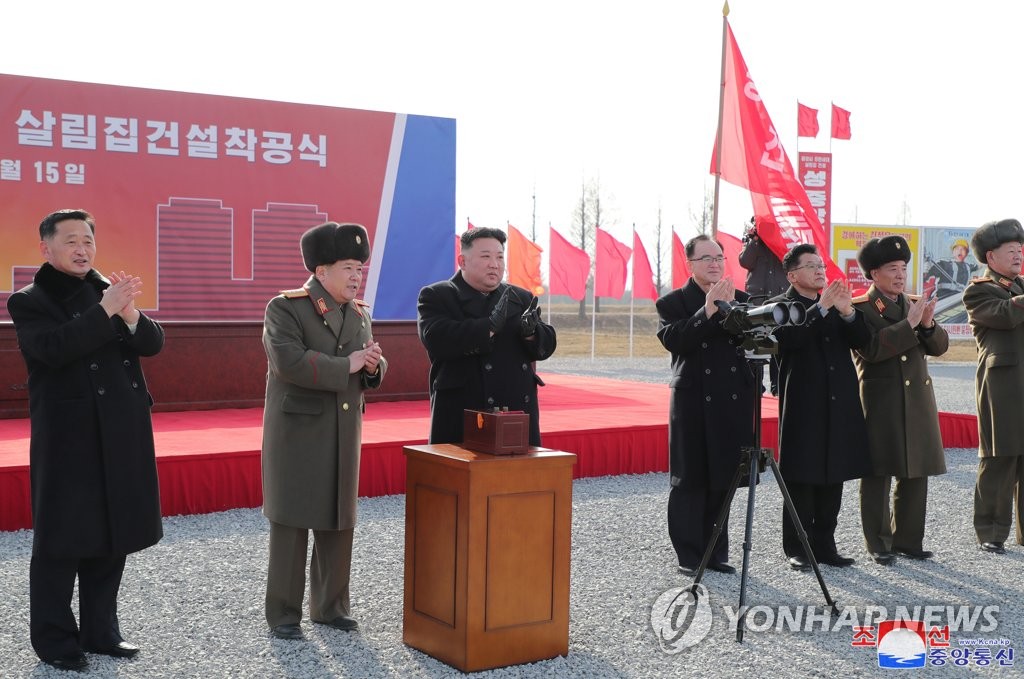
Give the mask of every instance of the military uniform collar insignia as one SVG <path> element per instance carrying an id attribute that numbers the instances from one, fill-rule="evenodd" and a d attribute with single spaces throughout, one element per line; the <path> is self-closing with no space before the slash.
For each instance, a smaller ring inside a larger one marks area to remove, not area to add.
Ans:
<path id="1" fill-rule="evenodd" d="M 886 304 L 881 297 L 877 297 L 874 301 L 875 306 L 879 313 L 883 313 L 886 308 Z"/>

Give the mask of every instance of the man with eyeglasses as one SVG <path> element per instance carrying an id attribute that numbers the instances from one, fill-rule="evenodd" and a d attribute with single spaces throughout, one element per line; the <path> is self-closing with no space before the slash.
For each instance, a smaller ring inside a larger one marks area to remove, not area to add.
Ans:
<path id="1" fill-rule="evenodd" d="M 266 310 L 263 340 L 268 362 L 262 453 L 264 512 L 270 523 L 265 615 L 272 635 L 282 639 L 303 639 L 301 622 L 309 531 L 313 533 L 314 544 L 309 569 L 310 579 L 309 613 L 311 621 L 346 632 L 359 627 L 350 614 L 349 580 L 358 486 L 364 390 L 379 387 L 388 365 L 373 337 L 368 304 L 356 298 L 363 279 L 363 267 L 371 254 L 364 226 L 329 222 L 306 231 L 299 242 L 304 266 L 312 275 L 302 288 L 285 291 L 270 301 Z"/>
<path id="2" fill-rule="evenodd" d="M 979 437 L 979 458 L 974 498 L 974 525 L 979 545 L 984 552 L 1005 554 L 1004 542 L 1009 535 L 1014 507 L 1016 511 L 1016 540 L 1018 545 L 1024 544 L 1021 513 L 1024 508 L 1024 421 L 1021 408 L 1024 385 L 1024 280 L 1021 276 L 1024 229 L 1016 218 L 985 223 L 972 235 L 972 246 L 977 260 L 988 265 L 983 277 L 974 278 L 964 292 L 963 300 L 978 348 L 978 365 L 976 375 L 976 391 Z"/>
<path id="3" fill-rule="evenodd" d="M 843 482 L 871 475 L 867 432 L 861 408 L 858 381 L 850 350 L 864 347 L 871 337 L 862 313 L 854 308 L 849 288 L 842 279 L 827 284 L 826 267 L 813 244 L 799 244 L 788 252 L 783 260 L 790 286 L 787 292 L 770 300 L 774 302 L 798 302 L 808 310 L 803 325 L 780 327 L 774 332 L 779 344 L 780 382 L 780 468 L 817 562 L 837 567 L 850 566 L 855 560 L 839 555 L 834 535 L 841 506 Z M 794 524 L 784 509 L 782 527 L 783 548 L 790 567 L 797 571 L 811 568 Z"/>
<path id="4" fill-rule="evenodd" d="M 897 234 L 868 240 L 857 255 L 861 270 L 872 283 L 866 294 L 852 300 L 871 330 L 871 341 L 853 353 L 860 380 L 861 403 L 868 428 L 873 475 L 863 477 L 860 484 L 860 510 L 866 547 L 872 560 L 883 565 L 892 565 L 897 554 L 916 560 L 930 559 L 934 553 L 924 549 L 928 477 L 945 473 L 946 467 L 935 398 L 926 357 L 943 355 L 948 348 L 948 333 L 934 321 L 936 298 L 904 295 L 911 252 L 907 241 Z M 890 500 L 893 477 L 896 485 Z"/>
<path id="5" fill-rule="evenodd" d="M 725 316 L 716 303 L 747 302 L 747 293 L 736 291 L 733 282 L 724 276 L 724 259 L 720 245 L 704 234 L 687 241 L 685 251 L 693 274 L 684 286 L 661 297 L 656 303 L 659 319 L 658 339 L 671 354 L 672 371 L 669 421 L 670 489 L 667 513 L 669 535 L 678 559 L 678 571 L 687 576 L 694 575 L 710 542 L 716 521 L 740 461 L 740 449 L 752 445 L 754 401 L 760 393 L 738 338 L 720 327 Z M 728 529 L 726 525 L 714 547 L 708 568 L 723 573 L 735 573 L 735 568 L 728 564 Z"/>

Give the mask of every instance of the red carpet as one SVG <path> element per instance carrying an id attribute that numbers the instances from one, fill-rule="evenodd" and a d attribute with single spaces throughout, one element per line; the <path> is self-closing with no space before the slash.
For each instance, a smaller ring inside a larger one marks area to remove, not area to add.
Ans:
<path id="1" fill-rule="evenodd" d="M 580 477 L 667 471 L 667 414 L 669 395 L 667 386 L 546 373 L 546 386 L 540 390 L 542 438 L 545 446 L 578 454 L 574 475 Z M 260 462 L 262 408 L 158 413 L 153 415 L 163 514 L 168 515 L 203 513 L 262 505 Z M 427 401 L 377 402 L 368 406 L 363 422 L 363 445 L 360 476 L 360 495 L 371 496 L 404 493 L 405 485 L 404 445 L 426 443 L 430 408 Z M 29 421 L 0 419 L 0 531 L 31 527 L 28 463 Z M 976 416 L 942 413 L 939 418 L 946 447 L 977 447 Z M 763 444 L 773 448 L 777 433 L 777 400 L 763 399 Z"/>

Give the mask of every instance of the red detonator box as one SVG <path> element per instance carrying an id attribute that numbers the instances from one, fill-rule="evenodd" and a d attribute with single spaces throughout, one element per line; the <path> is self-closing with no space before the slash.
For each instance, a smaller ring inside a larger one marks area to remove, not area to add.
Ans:
<path id="1" fill-rule="evenodd" d="M 529 414 L 521 411 L 476 411 L 466 409 L 464 413 L 464 430 L 462 447 L 477 452 L 500 455 L 526 454 L 529 447 Z"/>

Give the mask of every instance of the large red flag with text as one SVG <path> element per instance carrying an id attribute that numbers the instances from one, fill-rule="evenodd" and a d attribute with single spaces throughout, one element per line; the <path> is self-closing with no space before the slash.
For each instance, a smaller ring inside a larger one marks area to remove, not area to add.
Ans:
<path id="1" fill-rule="evenodd" d="M 819 125 L 817 119 L 818 110 L 803 105 L 798 102 L 798 137 L 816 137 L 819 131 Z"/>
<path id="2" fill-rule="evenodd" d="M 633 237 L 632 295 L 634 299 L 644 299 L 657 300 L 659 296 L 653 280 L 653 272 L 645 249 L 638 235 L 634 229 Z"/>
<path id="3" fill-rule="evenodd" d="M 624 244 L 618 241 L 609 233 L 597 226 L 596 231 L 595 273 L 594 295 L 600 297 L 620 298 L 624 295 L 628 264 L 631 254 L 631 249 Z"/>
<path id="4" fill-rule="evenodd" d="M 717 141 L 711 164 L 711 173 L 719 169 L 723 180 L 750 190 L 760 238 L 781 260 L 792 246 L 802 243 L 812 243 L 819 246 L 819 254 L 826 263 L 828 279 L 844 278 L 842 272 L 833 262 L 827 249 L 828 239 L 806 192 L 796 176 L 735 41 L 731 26 L 726 23 L 726 59 L 720 163 L 717 154 Z"/>
<path id="5" fill-rule="evenodd" d="M 672 285 L 674 289 L 683 287 L 690 276 L 690 273 L 685 252 L 685 247 L 677 233 L 672 232 Z"/>
<path id="6" fill-rule="evenodd" d="M 717 239 L 723 250 L 723 256 L 725 257 L 724 268 L 724 276 L 731 278 L 737 290 L 745 290 L 746 271 L 741 265 L 739 261 L 739 255 L 743 245 L 740 239 L 730 234 L 720 231 L 717 233 Z"/>
<path id="7" fill-rule="evenodd" d="M 508 282 L 526 289 L 536 295 L 541 295 L 544 291 L 541 273 L 541 255 L 543 251 L 538 245 L 527 238 L 516 228 L 508 224 L 508 245 L 506 257 L 508 276 Z"/>
<path id="8" fill-rule="evenodd" d="M 567 295 L 577 301 L 583 300 L 586 294 L 586 285 L 590 270 L 590 257 L 585 251 L 572 245 L 553 228 L 550 231 L 549 256 L 549 292 L 553 295 Z"/>
<path id="9" fill-rule="evenodd" d="M 851 140 L 850 112 L 832 104 L 831 137 L 840 140 Z"/>

